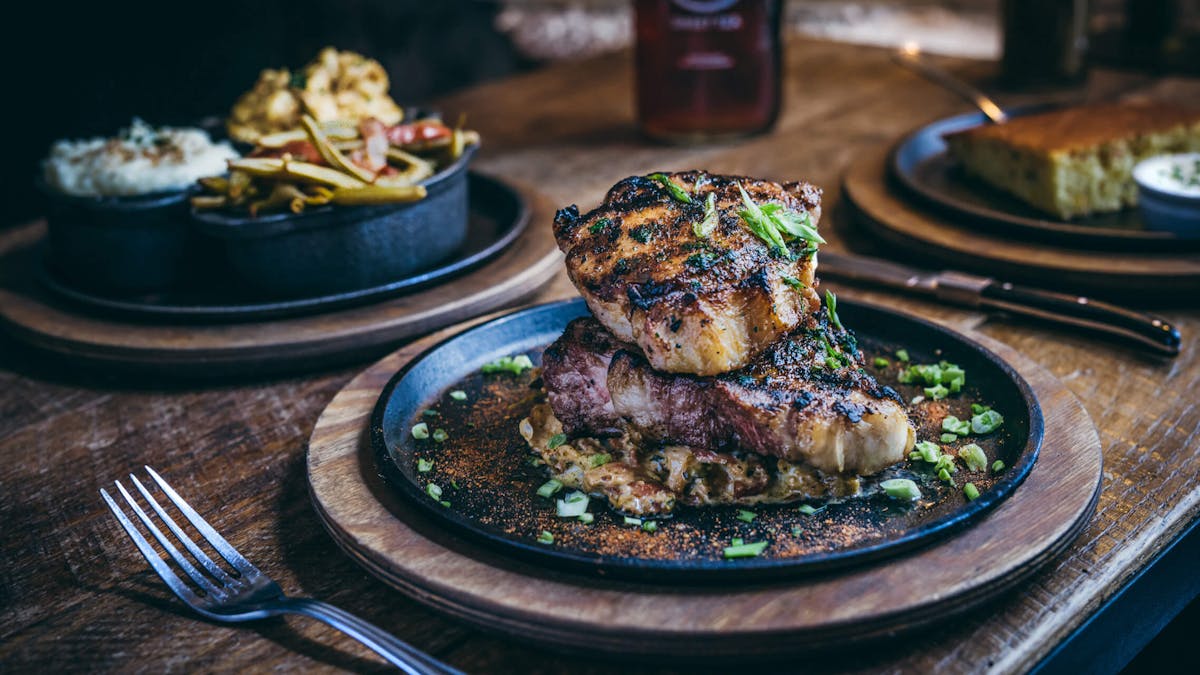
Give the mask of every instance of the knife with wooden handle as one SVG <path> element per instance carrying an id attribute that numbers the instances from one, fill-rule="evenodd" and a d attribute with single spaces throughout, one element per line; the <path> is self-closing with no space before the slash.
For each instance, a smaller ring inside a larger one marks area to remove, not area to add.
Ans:
<path id="1" fill-rule="evenodd" d="M 934 297 L 949 303 L 974 308 L 991 309 L 1085 329 L 1136 343 L 1160 355 L 1174 357 L 1181 352 L 1181 336 L 1178 329 L 1164 319 L 1088 298 L 1000 282 L 992 278 L 953 271 L 926 271 L 875 258 L 822 250 L 819 255 L 819 275 L 842 280 L 886 287 Z"/>

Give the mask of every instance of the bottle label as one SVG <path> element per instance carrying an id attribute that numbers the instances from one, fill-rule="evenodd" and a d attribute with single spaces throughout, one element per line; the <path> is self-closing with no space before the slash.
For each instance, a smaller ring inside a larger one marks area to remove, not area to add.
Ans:
<path id="1" fill-rule="evenodd" d="M 672 4 L 688 13 L 670 12 L 669 27 L 672 31 L 694 33 L 729 33 L 742 30 L 745 24 L 743 15 L 739 12 L 726 11 L 738 4 L 739 0 L 672 0 Z M 704 71 L 727 70 L 737 65 L 734 56 L 723 50 L 711 48 L 692 49 L 681 54 L 676 62 L 676 68 L 686 71 Z"/>
<path id="2" fill-rule="evenodd" d="M 709 14 L 719 12 L 729 8 L 736 4 L 740 0 L 673 0 L 674 4 L 683 9 L 700 14 Z"/>

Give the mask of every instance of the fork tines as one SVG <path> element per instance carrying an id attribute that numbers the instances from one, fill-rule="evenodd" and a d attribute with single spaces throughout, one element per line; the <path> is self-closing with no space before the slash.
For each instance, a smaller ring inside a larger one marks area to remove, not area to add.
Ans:
<path id="1" fill-rule="evenodd" d="M 155 521 L 140 505 L 120 481 L 115 481 L 116 488 L 144 526 L 170 557 L 196 585 L 205 597 L 220 602 L 226 595 L 224 588 L 235 583 L 235 578 L 259 574 L 258 570 L 242 556 L 206 521 L 153 469 L 147 466 L 146 470 L 161 490 L 214 550 L 232 566 L 233 572 L 229 572 L 213 561 L 175 521 L 136 476 L 130 473 L 129 478 L 159 519 L 174 536 L 174 540 L 162 531 Z M 100 489 L 102 497 L 149 564 L 179 598 L 192 605 L 201 604 L 205 601 L 172 569 L 106 490 Z M 180 551 L 177 544 L 182 544 L 192 558 Z"/>

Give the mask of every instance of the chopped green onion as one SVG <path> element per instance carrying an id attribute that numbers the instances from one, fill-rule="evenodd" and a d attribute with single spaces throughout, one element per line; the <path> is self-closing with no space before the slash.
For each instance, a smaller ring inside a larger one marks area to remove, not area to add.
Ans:
<path id="1" fill-rule="evenodd" d="M 920 452 L 912 451 L 909 455 L 909 459 L 912 461 L 922 461 L 923 458 Z"/>
<path id="2" fill-rule="evenodd" d="M 998 473 L 1003 471 L 1006 467 L 1005 463 L 1001 460 L 997 460 L 992 464 L 991 469 L 993 473 Z"/>
<path id="3" fill-rule="evenodd" d="M 459 490 L 460 488 L 459 484 L 458 484 L 456 479 L 452 479 L 451 484 L 451 485 L 455 490 Z"/>
<path id="4" fill-rule="evenodd" d="M 988 406 L 975 403 L 971 403 L 971 410 L 973 415 L 978 415 L 992 409 Z"/>
<path id="5" fill-rule="evenodd" d="M 878 357 L 874 359 L 874 364 L 876 368 L 882 369 L 889 368 L 890 364 L 889 360 L 883 357 Z"/>
<path id="6" fill-rule="evenodd" d="M 708 237 L 716 228 L 719 223 L 719 217 L 715 203 L 715 192 L 710 192 L 706 199 L 703 219 L 693 224 L 693 232 L 696 237 L 702 239 Z"/>
<path id="7" fill-rule="evenodd" d="M 783 275 L 781 278 L 786 284 L 797 290 L 800 290 L 806 288 L 806 284 L 798 279 L 791 276 Z"/>
<path id="8" fill-rule="evenodd" d="M 943 420 L 941 428 L 944 432 L 953 433 L 959 436 L 969 436 L 972 430 L 972 426 L 970 422 L 966 420 L 960 420 L 954 416 L 948 415 Z"/>
<path id="9" fill-rule="evenodd" d="M 590 234 L 596 234 L 600 232 L 611 224 L 611 220 L 605 216 L 596 220 L 588 229 Z"/>
<path id="10" fill-rule="evenodd" d="M 652 520 L 643 522 L 641 529 L 647 532 L 653 532 L 657 530 L 657 522 Z"/>
<path id="11" fill-rule="evenodd" d="M 956 434 L 947 432 L 948 433 L 942 433 L 940 437 L 940 443 L 950 443 L 954 442 L 958 440 L 958 436 Z"/>
<path id="12" fill-rule="evenodd" d="M 798 537 L 802 535 L 803 531 L 800 526 L 794 526 L 792 529 L 792 535 Z"/>
<path id="13" fill-rule="evenodd" d="M 753 200 L 739 183 L 738 187 L 745 209 L 738 212 L 740 216 L 752 232 L 771 247 L 777 249 L 782 253 L 787 253 L 787 248 L 781 234 L 773 222 Z"/>
<path id="14" fill-rule="evenodd" d="M 434 483 L 428 483 L 425 490 L 428 496 L 435 500 L 440 500 L 442 496 L 443 492 L 441 487 Z"/>
<path id="15" fill-rule="evenodd" d="M 951 392 L 947 388 L 939 384 L 932 387 L 928 387 L 924 388 L 924 393 L 927 398 L 935 401 L 944 399 Z"/>
<path id="16" fill-rule="evenodd" d="M 536 541 L 541 544 L 548 545 L 553 544 L 554 540 L 554 537 L 552 533 L 544 529 L 538 537 Z"/>
<path id="17" fill-rule="evenodd" d="M 457 401 L 463 401 L 467 399 L 467 395 L 464 391 L 460 390 L 454 390 L 449 393 L 449 397 Z"/>
<path id="18" fill-rule="evenodd" d="M 741 538 L 733 538 L 731 541 L 731 545 L 735 546 L 739 546 L 743 544 L 744 540 Z"/>
<path id="19" fill-rule="evenodd" d="M 963 490 L 964 494 L 968 500 L 972 501 L 978 498 L 980 494 L 977 488 L 973 484 L 968 482 L 964 485 Z"/>
<path id="20" fill-rule="evenodd" d="M 583 523 L 588 524 L 592 523 L 594 520 L 594 515 L 589 512 L 584 512 L 578 516 L 578 520 Z"/>
<path id="21" fill-rule="evenodd" d="M 969 470 L 974 471 L 981 471 L 987 469 L 987 459 L 986 455 L 981 447 L 975 443 L 971 443 L 964 446 L 960 449 L 958 454 L 965 462 Z"/>
<path id="22" fill-rule="evenodd" d="M 432 437 L 434 441 L 440 443 L 445 441 L 449 438 L 447 433 L 444 429 L 438 428 L 432 432 Z"/>
<path id="23" fill-rule="evenodd" d="M 438 503 L 444 507 L 449 508 L 452 504 L 448 501 L 446 500 L 442 500 Z"/>
<path id="24" fill-rule="evenodd" d="M 411 435 L 416 439 L 423 440 L 429 438 L 429 432 L 428 425 L 424 421 L 413 426 L 411 430 Z"/>
<path id="25" fill-rule="evenodd" d="M 578 491 L 572 491 L 566 495 L 563 499 L 556 500 L 556 515 L 559 517 L 578 517 L 586 512 L 590 501 L 587 495 Z"/>
<path id="26" fill-rule="evenodd" d="M 810 505 L 806 504 L 802 504 L 798 507 L 798 511 L 806 515 L 814 515 L 825 509 L 823 507 L 820 509 L 815 508 Z"/>
<path id="27" fill-rule="evenodd" d="M 777 228 L 791 238 L 803 240 L 815 244 L 823 244 L 827 242 L 821 236 L 812 222 L 809 212 L 798 212 L 787 209 L 777 204 L 772 203 L 762 207 L 762 211 L 773 221 Z"/>
<path id="28" fill-rule="evenodd" d="M 942 454 L 939 446 L 929 441 L 921 441 L 915 444 L 914 449 L 923 461 L 930 463 L 938 461 Z"/>
<path id="29" fill-rule="evenodd" d="M 428 472 L 432 470 L 434 465 L 433 461 L 423 458 L 418 458 L 417 467 L 418 471 L 422 473 Z"/>
<path id="30" fill-rule="evenodd" d="M 922 497 L 921 493 L 916 484 L 910 479 L 897 478 L 881 481 L 880 486 L 888 496 L 894 499 L 903 500 L 914 501 Z"/>
<path id="31" fill-rule="evenodd" d="M 726 559 L 756 557 L 762 553 L 768 545 L 768 541 L 748 543 L 737 543 L 723 549 L 723 554 Z"/>
<path id="32" fill-rule="evenodd" d="M 924 395 L 920 395 L 913 397 L 910 401 L 910 405 L 918 405 L 926 400 Z"/>
<path id="33" fill-rule="evenodd" d="M 547 441 L 547 449 L 554 449 L 562 445 L 566 442 L 567 438 L 566 434 L 558 433 L 553 436 Z"/>
<path id="34" fill-rule="evenodd" d="M 601 453 L 591 456 L 589 461 L 590 467 L 595 468 L 610 463 L 612 460 L 610 453 Z"/>
<path id="35" fill-rule="evenodd" d="M 937 474 L 939 479 L 952 486 L 956 485 L 955 484 L 952 477 L 950 472 L 945 469 L 941 469 Z"/>
<path id="36" fill-rule="evenodd" d="M 663 185 L 674 199 L 680 202 L 688 204 L 693 203 L 690 195 L 680 186 L 671 180 L 666 174 L 660 173 L 655 173 L 648 176 L 651 180 L 655 180 Z"/>
<path id="37" fill-rule="evenodd" d="M 999 413 L 993 410 L 987 410 L 972 417 L 970 421 L 971 430 L 976 434 L 985 434 L 993 432 L 1003 424 L 1003 416 Z"/>
<path id="38" fill-rule="evenodd" d="M 542 497 L 549 498 L 563 488 L 563 484 L 556 479 L 550 479 L 538 488 L 537 494 Z"/>
<path id="39" fill-rule="evenodd" d="M 895 355 L 898 360 L 906 363 L 910 361 L 909 353 L 904 349 L 900 349 L 895 352 Z"/>
<path id="40" fill-rule="evenodd" d="M 518 375 L 534 366 L 531 360 L 526 354 L 514 356 L 505 356 L 486 364 L 481 367 L 481 373 L 487 374 L 509 373 L 514 375 Z"/>
<path id="41" fill-rule="evenodd" d="M 957 467 L 955 463 L 954 456 L 950 454 L 944 454 L 940 457 L 939 457 L 933 468 L 935 473 L 939 473 L 944 470 L 952 474 L 957 472 Z"/>
<path id="42" fill-rule="evenodd" d="M 625 516 L 623 520 L 624 525 L 640 527 L 643 522 L 640 518 Z"/>
<path id="43" fill-rule="evenodd" d="M 747 510 L 739 509 L 737 513 L 737 519 L 744 522 L 749 523 L 755 519 L 756 515 L 754 512 Z"/>
<path id="44" fill-rule="evenodd" d="M 830 322 L 839 330 L 844 330 L 837 313 L 837 299 L 835 294 L 831 291 L 827 289 L 825 294 L 827 314 L 828 314 Z"/>
<path id="45" fill-rule="evenodd" d="M 434 417 L 439 415 L 439 411 L 432 409 L 425 409 L 422 414 L 427 417 Z"/>

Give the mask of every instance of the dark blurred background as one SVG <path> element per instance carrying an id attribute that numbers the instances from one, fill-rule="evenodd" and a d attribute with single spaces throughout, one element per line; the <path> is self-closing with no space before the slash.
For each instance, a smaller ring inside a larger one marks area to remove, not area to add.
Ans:
<path id="1" fill-rule="evenodd" d="M 401 104 L 420 104 L 441 93 L 481 80 L 531 68 L 535 62 L 518 54 L 507 37 L 493 26 L 500 4 L 473 0 L 264 0 L 181 3 L 136 1 L 122 2 L 21 2 L 19 19 L 9 4 L 6 44 L 8 71 L 16 76 L 4 98 L 20 118 L 8 124 L 4 184 L 9 195 L 3 223 L 22 222 L 40 212 L 40 195 L 33 191 L 32 177 L 54 139 L 112 135 L 135 115 L 154 125 L 192 125 L 207 116 L 225 116 L 237 96 L 252 86 L 263 67 L 302 67 L 325 45 L 357 51 L 381 61 L 390 74 L 392 96 Z"/>

